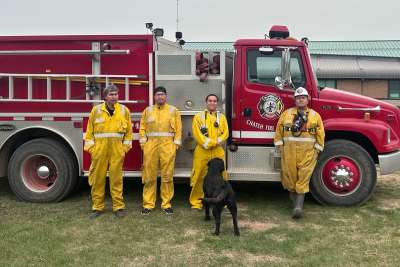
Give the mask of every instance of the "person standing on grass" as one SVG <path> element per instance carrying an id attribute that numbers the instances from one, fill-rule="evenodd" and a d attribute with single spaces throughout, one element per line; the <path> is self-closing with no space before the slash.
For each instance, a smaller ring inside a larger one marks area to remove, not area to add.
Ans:
<path id="1" fill-rule="evenodd" d="M 322 120 L 319 114 L 308 107 L 309 95 L 305 88 L 300 87 L 295 90 L 294 96 L 296 107 L 291 108 L 283 112 L 277 124 L 274 140 L 274 144 L 281 154 L 282 178 L 282 184 L 285 189 L 289 191 L 289 195 L 293 203 L 292 219 L 299 219 L 303 217 L 303 207 L 305 194 L 309 191 L 309 184 L 312 174 L 317 162 L 318 154 L 323 151 L 325 134 Z"/>
<path id="2" fill-rule="evenodd" d="M 92 210 L 91 218 L 95 218 L 99 216 L 103 213 L 105 206 L 105 187 L 107 170 L 109 173 L 110 190 L 112 201 L 112 209 L 116 217 L 121 218 L 126 215 L 125 206 L 123 198 L 123 184 L 122 169 L 125 155 L 132 147 L 132 126 L 129 109 L 123 105 L 118 103 L 118 88 L 114 85 L 108 85 L 104 90 L 105 102 L 94 107 L 90 114 L 86 130 L 84 150 L 90 153 L 91 157 L 91 164 L 89 172 L 89 185 L 91 186 Z"/>
<path id="3" fill-rule="evenodd" d="M 140 138 L 139 142 L 142 149 L 144 158 L 143 163 L 142 183 L 144 184 L 143 189 L 143 206 L 141 212 L 142 215 L 148 215 L 155 207 L 157 191 L 157 179 L 159 167 L 161 172 L 161 179 L 160 194 L 162 202 L 161 207 L 166 215 L 172 215 L 173 211 L 171 203 L 174 193 L 174 187 L 173 180 L 176 152 L 181 145 L 182 126 L 180 111 L 175 107 L 166 103 L 167 97 L 167 92 L 165 88 L 160 86 L 154 89 L 154 99 L 155 105 L 147 107 L 143 112 L 141 119 L 139 132 Z"/>
<path id="4" fill-rule="evenodd" d="M 204 178 L 207 172 L 207 162 L 213 158 L 219 158 L 225 161 L 225 154 L 223 145 L 229 136 L 228 124 L 225 116 L 217 110 L 219 98 L 214 94 L 209 94 L 206 98 L 206 109 L 203 111 L 195 115 L 192 122 L 192 128 L 193 136 L 197 144 L 194 152 L 193 163 L 193 168 L 190 183 L 192 188 L 189 200 L 192 209 L 202 210 L 202 200 L 204 197 L 203 186 Z M 223 174 L 225 181 L 227 178 L 226 170 Z"/>

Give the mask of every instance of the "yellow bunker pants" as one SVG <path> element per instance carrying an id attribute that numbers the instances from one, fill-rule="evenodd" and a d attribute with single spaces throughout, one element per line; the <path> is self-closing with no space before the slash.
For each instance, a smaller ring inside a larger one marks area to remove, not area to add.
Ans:
<path id="1" fill-rule="evenodd" d="M 305 193 L 309 192 L 309 183 L 314 169 L 317 162 L 318 153 L 314 147 L 314 142 L 306 140 L 311 138 L 291 137 L 285 137 L 284 146 L 283 144 L 281 153 L 282 175 L 282 186 L 289 191 L 299 193 Z"/>
<path id="2" fill-rule="evenodd" d="M 123 144 L 121 138 L 100 138 L 96 140 L 94 147 L 90 149 L 92 159 L 89 174 L 89 184 L 91 185 L 92 209 L 101 211 L 104 210 L 105 205 L 104 201 L 105 195 L 105 186 L 107 170 L 109 171 L 109 176 L 110 192 L 112 199 L 112 210 L 114 211 L 125 208 L 123 197 L 123 183 L 122 170 L 125 154 Z"/>
<path id="3" fill-rule="evenodd" d="M 155 208 L 156 197 L 157 193 L 157 181 L 158 171 L 160 168 L 161 176 L 160 196 L 162 201 L 161 206 L 162 209 L 171 208 L 171 201 L 174 195 L 174 186 L 173 182 L 174 168 L 176 153 L 176 145 L 173 141 L 173 137 L 168 136 L 164 137 L 149 137 L 143 148 L 143 153 L 144 157 L 143 164 L 143 168 L 142 183 L 144 184 L 143 189 L 143 207 L 149 209 Z"/>
<path id="4" fill-rule="evenodd" d="M 197 145 L 194 152 L 193 169 L 191 179 L 191 184 L 190 182 L 192 188 L 189 200 L 192 208 L 198 209 L 202 209 L 202 203 L 201 199 L 204 198 L 204 194 L 203 189 L 204 178 L 207 173 L 208 169 L 207 165 L 208 161 L 214 158 L 219 158 L 225 161 L 225 155 L 224 150 L 222 146 L 217 146 L 213 148 L 209 149 L 205 149 L 201 146 Z M 225 180 L 227 180 L 227 175 L 226 170 L 223 174 Z"/>

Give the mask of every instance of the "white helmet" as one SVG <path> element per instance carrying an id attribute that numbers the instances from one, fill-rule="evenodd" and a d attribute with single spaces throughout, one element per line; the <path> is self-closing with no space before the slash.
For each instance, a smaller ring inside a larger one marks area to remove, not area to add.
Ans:
<path id="1" fill-rule="evenodd" d="M 295 90 L 294 97 L 301 96 L 309 96 L 309 95 L 306 89 L 302 87 L 299 87 Z"/>

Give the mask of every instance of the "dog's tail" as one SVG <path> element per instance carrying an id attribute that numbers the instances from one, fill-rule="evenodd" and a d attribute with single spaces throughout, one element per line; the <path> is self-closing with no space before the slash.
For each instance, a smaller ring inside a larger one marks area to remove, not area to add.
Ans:
<path id="1" fill-rule="evenodd" d="M 223 200 L 224 200 L 227 195 L 227 191 L 225 190 L 223 190 L 217 197 L 209 198 L 206 197 L 202 200 L 204 201 L 211 204 L 215 204 L 219 203 Z"/>

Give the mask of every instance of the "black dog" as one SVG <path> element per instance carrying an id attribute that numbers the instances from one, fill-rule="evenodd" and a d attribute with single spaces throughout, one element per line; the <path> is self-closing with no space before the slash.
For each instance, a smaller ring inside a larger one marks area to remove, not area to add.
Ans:
<path id="1" fill-rule="evenodd" d="M 212 206 L 212 212 L 215 219 L 215 230 L 214 234 L 218 236 L 220 232 L 221 214 L 224 207 L 226 205 L 232 216 L 235 236 L 240 236 L 237 219 L 237 205 L 236 201 L 235 194 L 229 182 L 225 181 L 222 176 L 222 173 L 225 169 L 224 165 L 224 161 L 218 158 L 212 158 L 208 163 L 208 170 L 207 174 L 204 179 L 203 190 L 205 196 L 203 200 L 205 208 L 205 220 L 210 220 L 210 206 Z"/>

